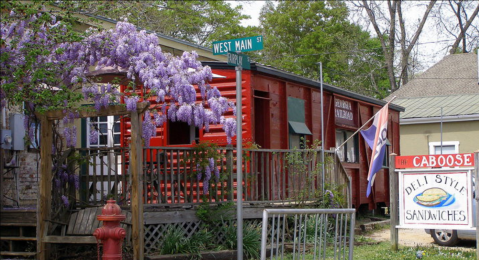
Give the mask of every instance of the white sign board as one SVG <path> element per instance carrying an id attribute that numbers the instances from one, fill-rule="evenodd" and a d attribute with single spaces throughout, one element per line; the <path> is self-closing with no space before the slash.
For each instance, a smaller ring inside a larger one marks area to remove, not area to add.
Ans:
<path id="1" fill-rule="evenodd" d="M 399 184 L 400 228 L 446 229 L 470 229 L 475 225 L 472 216 L 472 179 L 470 170 L 458 169 L 436 170 L 432 169 L 424 171 L 399 171 Z"/>

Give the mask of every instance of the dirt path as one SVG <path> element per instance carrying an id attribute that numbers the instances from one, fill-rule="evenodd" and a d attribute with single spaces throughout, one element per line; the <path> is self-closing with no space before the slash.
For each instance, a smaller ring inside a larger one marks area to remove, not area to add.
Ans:
<path id="1" fill-rule="evenodd" d="M 448 247 L 442 247 L 434 243 L 433 238 L 422 229 L 399 229 L 398 240 L 399 245 L 406 246 L 418 246 L 425 247 L 432 246 L 436 247 L 447 248 Z M 373 239 L 377 241 L 390 241 L 390 229 L 383 229 L 385 230 L 376 231 L 364 236 Z M 452 248 L 462 250 L 476 250 L 475 247 L 476 241 L 461 241 L 460 243 Z"/>
<path id="2" fill-rule="evenodd" d="M 417 246 L 415 245 L 424 246 L 430 246 L 435 244 L 433 238 L 422 229 L 399 229 L 399 244 L 405 246 Z M 365 236 L 375 240 L 380 241 L 390 241 L 390 229 L 385 229 L 367 235 Z"/>

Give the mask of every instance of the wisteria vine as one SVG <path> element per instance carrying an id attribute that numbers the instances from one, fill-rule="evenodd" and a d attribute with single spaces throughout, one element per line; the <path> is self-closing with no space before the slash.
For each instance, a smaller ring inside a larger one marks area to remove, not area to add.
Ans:
<path id="1" fill-rule="evenodd" d="M 53 151 L 62 152 L 61 147 L 76 147 L 76 129 L 72 121 L 78 117 L 79 104 L 85 100 L 93 103 L 96 110 L 116 104 L 120 104 L 122 96 L 128 112 L 136 110 L 138 102 L 154 97 L 158 106 L 145 112 L 142 135 L 146 147 L 149 147 L 150 139 L 156 135 L 156 127 L 160 126 L 168 120 L 185 122 L 208 131 L 211 124 L 222 124 L 229 144 L 236 131 L 235 118 L 223 116 L 228 110 L 236 111 L 234 104 L 222 96 L 217 88 L 208 84 L 212 79 L 211 67 L 201 65 L 196 52 L 186 52 L 178 58 L 161 50 L 158 37 L 143 30 L 137 30 L 135 26 L 125 20 L 117 23 L 115 29 L 101 30 L 92 27 L 84 33 L 75 33 L 70 24 L 58 20 L 49 12 L 42 10 L 33 14 L 13 9 L 0 23 L 1 40 L 0 89 L 1 107 L 24 104 L 24 108 L 29 116 L 25 116 L 25 126 L 30 126 L 35 117 L 35 113 L 58 109 L 63 109 L 66 116 L 63 120 L 64 129 L 61 133 L 65 141 Z M 129 83 L 127 90 L 121 94 L 114 82 L 106 84 L 95 83 L 95 77 L 91 76 L 91 66 L 95 66 L 95 70 L 110 69 L 126 72 Z M 62 167 L 57 165 L 57 184 L 67 184 Z M 211 171 L 216 173 L 213 166 L 202 168 L 201 172 L 206 176 L 211 176 Z M 98 142 L 98 132 L 94 129 L 90 133 L 90 142 Z M 68 198 L 62 194 L 63 204 L 68 205 Z M 197 89 L 202 99 L 197 101 Z M 72 179 L 73 186 L 77 187 L 76 181 Z M 31 140 L 34 131 L 29 131 Z M 138 96 L 138 91 L 143 93 L 142 97 Z M 209 181 L 210 177 L 202 178 Z"/>

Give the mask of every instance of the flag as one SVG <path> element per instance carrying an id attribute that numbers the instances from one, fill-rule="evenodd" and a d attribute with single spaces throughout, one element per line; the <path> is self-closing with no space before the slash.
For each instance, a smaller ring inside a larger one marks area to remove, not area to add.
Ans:
<path id="1" fill-rule="evenodd" d="M 368 176 L 367 197 L 369 197 L 374 181 L 376 173 L 381 169 L 383 162 L 385 152 L 387 136 L 388 112 L 388 103 L 379 111 L 375 115 L 374 122 L 369 128 L 365 130 L 361 130 L 361 134 L 366 141 L 368 145 L 372 150 L 372 152 L 369 170 Z"/>

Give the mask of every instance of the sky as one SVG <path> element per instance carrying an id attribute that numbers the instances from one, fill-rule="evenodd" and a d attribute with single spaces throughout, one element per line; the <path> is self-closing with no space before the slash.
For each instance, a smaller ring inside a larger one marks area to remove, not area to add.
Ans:
<path id="1" fill-rule="evenodd" d="M 245 20 L 242 21 L 241 25 L 243 26 L 247 26 L 249 25 L 254 26 L 258 26 L 259 24 L 259 17 L 261 9 L 261 8 L 265 3 L 267 1 L 227 1 L 234 7 L 235 7 L 240 4 L 243 6 L 243 14 L 247 14 L 247 15 L 251 16 L 251 19 Z"/>

